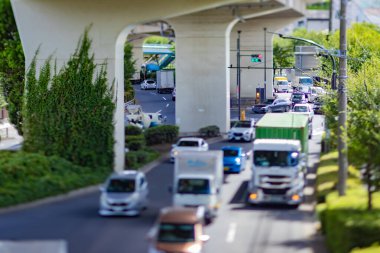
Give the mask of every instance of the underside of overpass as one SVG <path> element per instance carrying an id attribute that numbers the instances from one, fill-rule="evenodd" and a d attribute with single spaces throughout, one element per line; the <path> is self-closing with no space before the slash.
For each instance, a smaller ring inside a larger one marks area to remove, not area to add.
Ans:
<path id="1" fill-rule="evenodd" d="M 63 65 L 74 51 L 78 40 L 86 28 L 91 25 L 90 35 L 92 39 L 95 58 L 100 63 L 106 60 L 108 64 L 108 78 L 110 82 L 115 81 L 118 88 L 116 92 L 117 104 L 114 118 L 115 124 L 115 170 L 124 170 L 124 95 L 123 51 L 126 38 L 138 25 L 161 20 L 165 21 L 175 30 L 176 40 L 176 72 L 177 82 L 176 122 L 180 127 L 180 132 L 194 132 L 207 125 L 218 125 L 223 133 L 228 130 L 230 117 L 229 112 L 230 89 L 236 82 L 233 77 L 237 75 L 227 67 L 231 64 L 236 65 L 234 52 L 237 30 L 242 30 L 242 46 L 251 47 L 255 50 L 263 50 L 263 28 L 274 31 L 301 17 L 305 7 L 306 0 L 252 0 L 248 1 L 234 0 L 152 0 L 148 2 L 136 0 L 54 0 L 11 0 L 24 51 L 27 69 L 38 48 L 40 48 L 37 63 L 40 67 L 53 52 L 59 66 Z M 256 70 L 249 73 L 242 73 L 242 85 L 248 94 L 255 89 L 256 83 L 263 83 L 264 77 L 263 71 Z M 267 52 L 267 64 L 270 65 L 272 60 L 271 37 L 268 33 L 266 41 Z M 266 72 L 266 79 L 271 80 L 272 72 L 270 68 Z M 267 94 L 271 92 L 271 86 L 267 85 Z M 246 63 L 242 58 L 242 66 Z"/>

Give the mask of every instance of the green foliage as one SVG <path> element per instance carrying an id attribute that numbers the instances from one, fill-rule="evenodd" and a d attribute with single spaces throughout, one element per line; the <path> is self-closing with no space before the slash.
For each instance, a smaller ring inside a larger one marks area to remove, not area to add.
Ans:
<path id="1" fill-rule="evenodd" d="M 136 151 L 145 148 L 145 144 L 146 146 L 144 135 L 140 134 L 141 135 L 130 135 L 126 136 L 126 147 L 130 149 L 128 150 Z"/>
<path id="2" fill-rule="evenodd" d="M 80 187 L 97 184 L 103 181 L 107 175 L 111 172 L 111 168 L 104 167 L 95 169 L 83 167 L 75 165 L 64 159 L 54 156 L 47 157 L 40 154 L 32 153 L 20 152 L 0 151 L 0 180 L 1 184 L 0 191 L 0 206 L 3 207 L 31 201 L 45 197 L 61 194 Z"/>
<path id="3" fill-rule="evenodd" d="M 273 64 L 275 69 L 280 69 L 286 67 L 293 67 L 295 62 L 294 51 L 294 47 L 291 41 L 292 40 L 286 40 L 276 37 L 273 40 Z"/>
<path id="4" fill-rule="evenodd" d="M 354 248 L 359 247 L 367 247 L 376 242 L 380 242 L 380 193 L 374 193 L 374 209 L 370 211 L 367 210 L 366 192 L 361 183 L 359 171 L 353 167 L 349 167 L 349 175 L 347 183 L 347 187 L 346 196 L 339 197 L 336 190 L 338 169 L 337 160 L 338 156 L 338 152 L 332 152 L 321 157 L 320 165 L 318 169 L 317 180 L 317 197 L 320 202 L 326 202 L 318 205 L 317 209 L 322 226 L 322 230 L 326 235 L 327 242 L 331 252 L 338 253 L 347 253 Z"/>
<path id="5" fill-rule="evenodd" d="M 379 243 L 377 243 L 372 246 L 367 248 L 356 248 L 349 253 L 376 253 L 380 252 L 380 247 Z"/>
<path id="6" fill-rule="evenodd" d="M 25 105 L 23 110 L 24 122 L 23 126 L 24 134 L 23 150 L 31 152 L 37 152 L 47 155 L 58 155 L 78 165 L 92 167 L 113 166 L 113 133 L 114 129 L 113 120 L 114 105 L 112 91 L 108 86 L 105 67 L 100 67 L 94 63 L 94 56 L 90 55 L 91 41 L 86 30 L 78 45 L 74 55 L 70 57 L 66 66 L 52 76 L 49 58 L 40 71 L 38 79 L 36 75 L 36 59 L 33 60 L 27 74 Z"/>
<path id="7" fill-rule="evenodd" d="M 23 104 L 24 85 L 25 81 L 24 77 L 25 71 L 25 62 L 23 50 L 17 29 L 10 2 L 9 0 L 0 1 L 0 82 L 3 86 L 3 91 L 7 104 L 10 120 L 15 126 L 19 133 L 22 134 L 21 126 L 23 121 L 21 112 Z"/>
<path id="8" fill-rule="evenodd" d="M 125 96 L 124 100 L 127 101 L 133 100 L 135 95 L 134 92 L 130 79 L 134 76 L 133 75 L 136 71 L 135 65 L 136 61 L 136 60 L 133 59 L 133 55 L 132 51 L 133 49 L 133 45 L 129 43 L 125 43 L 124 50 L 124 80 L 125 92 Z"/>
<path id="9" fill-rule="evenodd" d="M 204 127 L 200 129 L 199 130 L 199 134 L 204 137 L 215 137 L 220 136 L 220 131 L 219 127 L 215 125 L 211 125 L 211 126 Z"/>
<path id="10" fill-rule="evenodd" d="M 144 134 L 147 145 L 161 144 L 166 143 L 173 143 L 178 137 L 179 132 L 179 128 L 178 126 L 164 125 L 146 129 L 144 132 Z"/>
<path id="11" fill-rule="evenodd" d="M 132 151 L 126 153 L 125 160 L 125 164 L 128 169 L 138 169 L 147 163 L 151 162 L 159 157 L 159 153 L 155 151 L 148 149 L 142 149 L 144 150 Z"/>
<path id="12" fill-rule="evenodd" d="M 147 37 L 144 41 L 143 44 L 170 44 L 171 40 L 170 39 L 166 37 L 156 36 L 151 36 Z"/>
<path id="13" fill-rule="evenodd" d="M 142 129 L 136 126 L 130 125 L 129 125 L 125 127 L 125 134 L 126 136 L 131 135 L 138 135 L 142 134 Z"/>
<path id="14" fill-rule="evenodd" d="M 316 3 L 308 4 L 307 6 L 307 10 L 327 10 L 325 11 L 329 10 L 329 6 L 330 2 L 329 0 L 324 0 L 326 1 Z"/>

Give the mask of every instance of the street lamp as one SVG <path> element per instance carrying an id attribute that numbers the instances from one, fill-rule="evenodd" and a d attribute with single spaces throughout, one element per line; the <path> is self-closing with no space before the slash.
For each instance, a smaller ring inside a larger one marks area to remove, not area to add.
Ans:
<path id="1" fill-rule="evenodd" d="M 284 35 L 279 33 L 275 33 L 273 34 L 278 34 L 280 38 L 287 39 L 291 39 L 305 42 L 313 45 L 324 50 L 329 56 L 332 63 L 333 72 L 332 75 L 331 83 L 331 87 L 334 91 L 336 88 L 336 63 L 334 58 L 330 52 L 326 48 L 319 44 L 313 41 L 308 39 L 290 36 Z"/>

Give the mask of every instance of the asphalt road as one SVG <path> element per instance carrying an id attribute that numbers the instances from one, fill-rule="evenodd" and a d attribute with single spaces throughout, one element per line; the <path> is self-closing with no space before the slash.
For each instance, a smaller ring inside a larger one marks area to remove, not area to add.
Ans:
<path id="1" fill-rule="evenodd" d="M 156 218 L 160 208 L 171 204 L 171 196 L 168 191 L 168 186 L 172 185 L 173 173 L 173 165 L 167 161 L 152 169 L 147 175 L 150 188 L 150 204 L 148 210 L 139 217 L 120 217 L 102 218 L 97 215 L 99 193 L 95 192 L 57 202 L 0 215 L 0 240 L 65 240 L 68 244 L 69 253 L 96 253 L 111 252 L 115 253 L 136 252 L 147 252 L 148 243 L 145 239 L 146 234 Z M 220 252 L 256 252 L 260 253 L 291 252 L 314 252 L 323 253 L 318 242 L 313 239 L 315 215 L 310 200 L 296 210 L 281 206 L 246 207 L 243 201 L 247 182 L 251 172 L 247 170 L 240 174 L 228 175 L 223 190 L 224 203 L 215 222 L 205 229 L 212 239 L 205 245 L 207 253 Z M 320 135 L 322 118 L 317 115 L 314 121 L 314 135 L 310 145 L 310 155 L 309 159 L 310 173 L 310 183 L 313 183 L 313 167 L 318 160 Z M 223 142 L 209 145 L 211 149 L 217 149 L 231 143 Z M 233 143 L 242 146 L 247 150 L 251 148 L 251 143 Z M 308 187 L 305 191 L 311 191 Z"/>

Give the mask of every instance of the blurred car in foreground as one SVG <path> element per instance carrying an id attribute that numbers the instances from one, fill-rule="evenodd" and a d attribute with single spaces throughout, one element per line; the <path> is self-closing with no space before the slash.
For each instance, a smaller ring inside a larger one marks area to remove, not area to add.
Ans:
<path id="1" fill-rule="evenodd" d="M 223 155 L 223 162 L 224 172 L 227 173 L 239 173 L 243 170 L 245 169 L 246 161 L 246 155 L 244 152 L 242 147 L 234 146 L 224 146 L 226 147 L 222 147 Z"/>
<path id="2" fill-rule="evenodd" d="M 231 141 L 235 140 L 238 141 L 244 140 L 245 141 L 252 141 L 255 135 L 255 131 L 254 126 L 255 123 L 253 119 L 249 120 L 239 121 L 237 121 L 233 126 L 228 132 L 228 140 Z"/>
<path id="3" fill-rule="evenodd" d="M 119 172 L 115 172 L 111 174 L 101 188 L 99 214 L 103 216 L 117 215 L 136 216 L 140 214 L 147 206 L 148 184 L 144 173 L 130 170 Z"/>
<path id="4" fill-rule="evenodd" d="M 174 162 L 175 156 L 178 152 L 179 151 L 207 151 L 209 148 L 208 144 L 203 138 L 191 137 L 185 137 L 180 139 L 177 143 L 172 145 L 171 156 L 170 158 L 171 162 Z"/>
<path id="5" fill-rule="evenodd" d="M 156 81 L 152 79 L 146 79 L 148 80 L 144 80 L 141 84 L 141 89 L 143 90 L 152 89 L 156 89 L 157 85 L 156 86 Z"/>
<path id="6" fill-rule="evenodd" d="M 203 234 L 204 214 L 204 208 L 200 207 L 196 208 L 178 207 L 168 207 L 162 209 L 156 222 L 149 232 L 147 237 L 149 241 L 149 253 L 201 253 L 204 242 L 208 241 L 210 237 Z"/>

